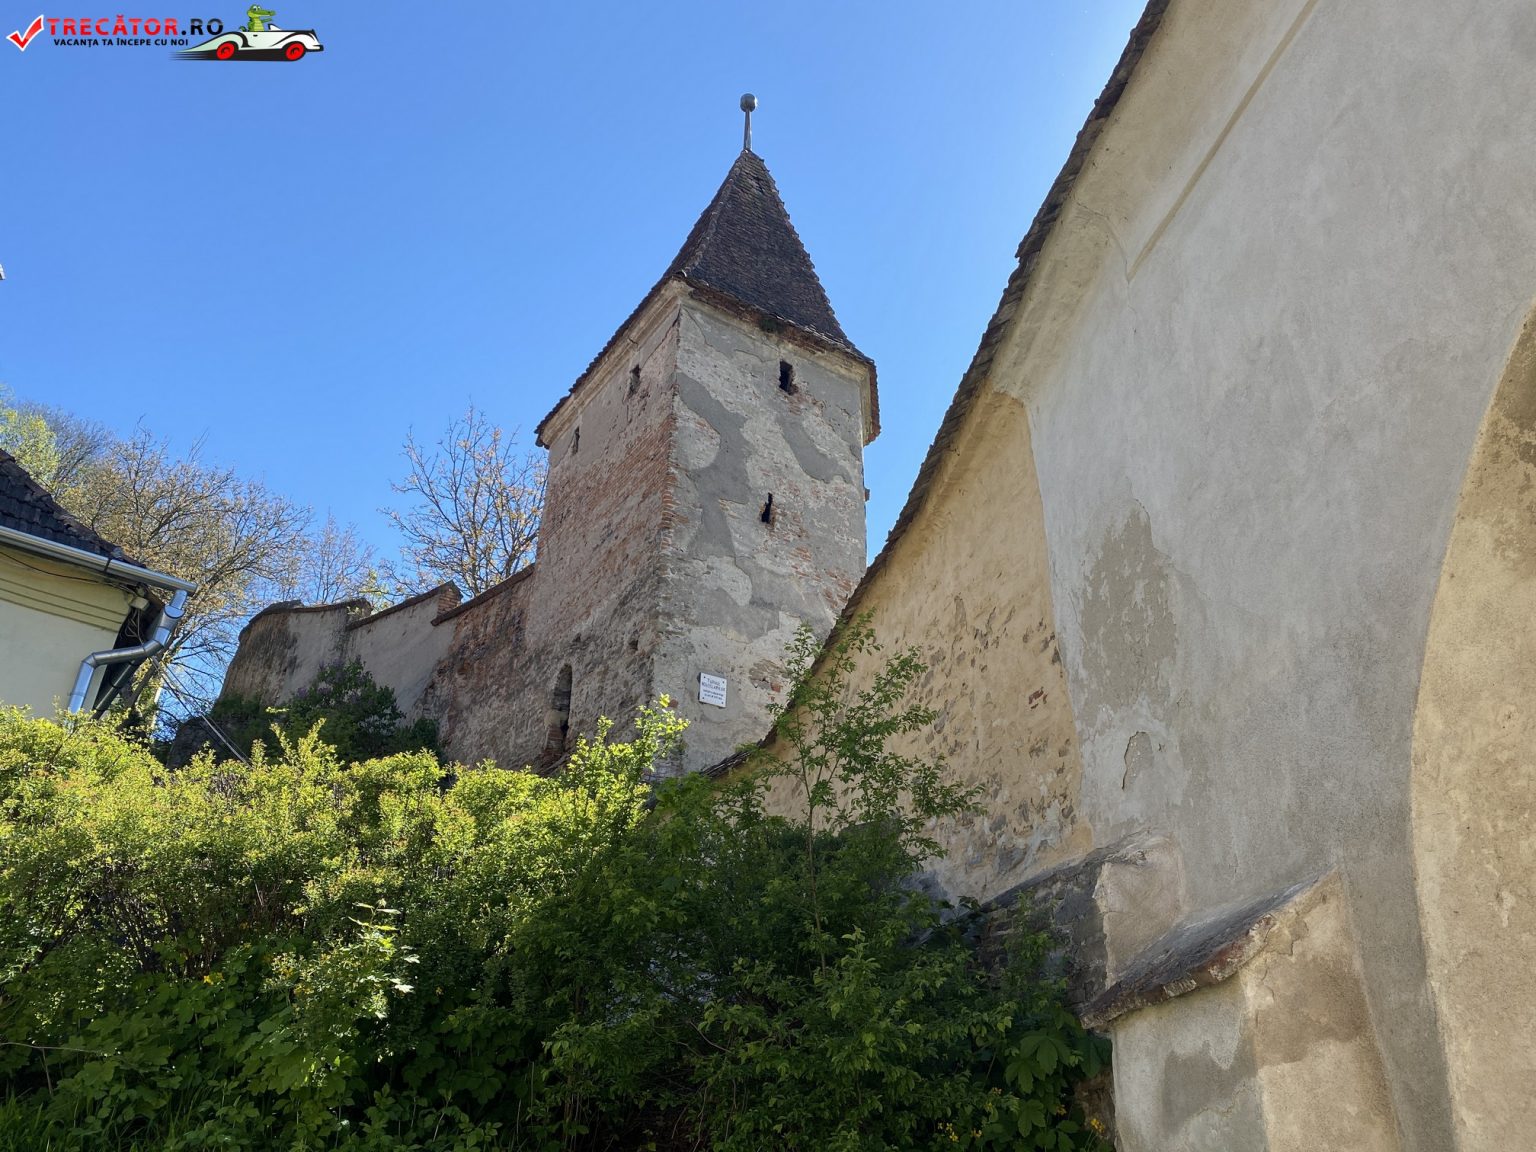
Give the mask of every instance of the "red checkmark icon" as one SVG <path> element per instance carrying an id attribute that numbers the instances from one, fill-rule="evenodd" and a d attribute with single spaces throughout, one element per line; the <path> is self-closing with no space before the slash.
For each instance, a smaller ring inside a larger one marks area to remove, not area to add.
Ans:
<path id="1" fill-rule="evenodd" d="M 14 31 L 5 38 L 15 44 L 19 50 L 24 51 L 33 38 L 42 30 L 44 23 L 44 15 L 39 15 L 27 28 L 24 34 Z"/>

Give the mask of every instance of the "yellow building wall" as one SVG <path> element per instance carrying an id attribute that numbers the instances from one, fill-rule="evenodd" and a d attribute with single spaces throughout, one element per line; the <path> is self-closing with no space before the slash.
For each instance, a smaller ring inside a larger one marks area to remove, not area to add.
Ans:
<path id="1" fill-rule="evenodd" d="M 82 660 L 88 653 L 112 647 L 132 601 L 129 591 L 93 578 L 86 569 L 54 562 L 17 550 L 0 547 L 0 706 L 28 706 L 41 715 L 66 705 Z"/>

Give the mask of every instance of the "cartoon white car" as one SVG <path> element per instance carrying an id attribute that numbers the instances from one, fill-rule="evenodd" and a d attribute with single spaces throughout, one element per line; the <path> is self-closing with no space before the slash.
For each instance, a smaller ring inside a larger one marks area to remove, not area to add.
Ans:
<path id="1" fill-rule="evenodd" d="M 184 57 L 221 60 L 242 59 L 259 59 L 297 61 L 309 53 L 324 51 L 314 30 L 297 30 L 281 29 L 269 23 L 263 31 L 254 32 L 241 28 L 226 32 L 181 52 Z"/>

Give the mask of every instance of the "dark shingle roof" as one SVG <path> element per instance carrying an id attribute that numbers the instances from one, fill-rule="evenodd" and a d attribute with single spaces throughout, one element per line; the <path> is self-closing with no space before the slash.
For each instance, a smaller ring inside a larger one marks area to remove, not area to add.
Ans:
<path id="1" fill-rule="evenodd" d="M 666 273 L 716 290 L 735 300 L 857 352 L 841 328 L 809 256 L 791 222 L 774 181 L 762 159 L 750 151 L 742 151 Z"/>
<path id="2" fill-rule="evenodd" d="M 839 349 L 873 367 L 873 362 L 853 345 L 841 328 L 809 256 L 791 222 L 777 187 L 762 158 L 744 149 L 736 159 L 723 182 L 664 274 L 559 402 L 540 423 L 535 434 L 542 445 L 544 430 L 561 407 L 586 381 L 628 327 L 669 281 L 675 279 L 775 320 L 813 339 L 815 343 Z M 871 438 L 878 429 L 878 399 L 871 379 Z"/>
<path id="3" fill-rule="evenodd" d="M 82 550 L 106 558 L 124 559 L 121 549 L 101 537 L 62 508 L 47 491 L 32 478 L 11 455 L 0 449 L 0 525 L 40 539 Z"/>

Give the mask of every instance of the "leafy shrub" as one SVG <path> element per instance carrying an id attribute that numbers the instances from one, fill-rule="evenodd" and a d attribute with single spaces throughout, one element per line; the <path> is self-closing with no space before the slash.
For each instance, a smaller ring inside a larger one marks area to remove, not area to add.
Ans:
<path id="1" fill-rule="evenodd" d="M 985 973 L 912 881 L 929 852 L 928 823 L 971 804 L 934 765 L 891 754 L 885 738 L 927 723 L 927 713 L 898 704 L 920 665 L 899 655 L 866 693 L 847 689 L 854 656 L 874 641 L 857 625 L 812 678 L 813 640 L 796 645 L 794 710 L 782 730 L 795 755 L 765 762 L 725 788 L 696 776 L 653 789 L 647 776 L 683 728 L 665 707 L 641 713 L 631 742 L 613 742 L 608 724 L 578 746 L 560 777 L 457 767 L 452 788 L 435 757 L 420 752 L 346 764 L 314 732 L 256 753 L 248 765 L 203 758 L 172 772 L 105 727 L 0 715 L 0 1065 L 9 1148 L 695 1149 L 1099 1148 L 1070 1105 L 1071 1085 L 1104 1055 L 1064 1008 L 1058 987 L 1032 977 L 1041 941 L 1022 940 L 1017 964 L 1000 978 Z M 791 818 L 768 814 L 767 790 L 799 788 L 803 810 Z"/>
<path id="2" fill-rule="evenodd" d="M 222 697 L 210 711 L 210 718 L 241 754 L 248 756 L 256 740 L 271 741 L 274 725 L 292 742 L 323 723 L 323 738 L 343 761 L 363 760 L 413 751 L 437 751 L 437 724 L 423 717 L 405 726 L 393 689 L 377 684 L 360 661 L 323 667 L 312 683 L 299 691 L 290 703 L 273 708 L 243 697 Z M 216 755 L 224 750 L 217 743 L 213 746 Z"/>

